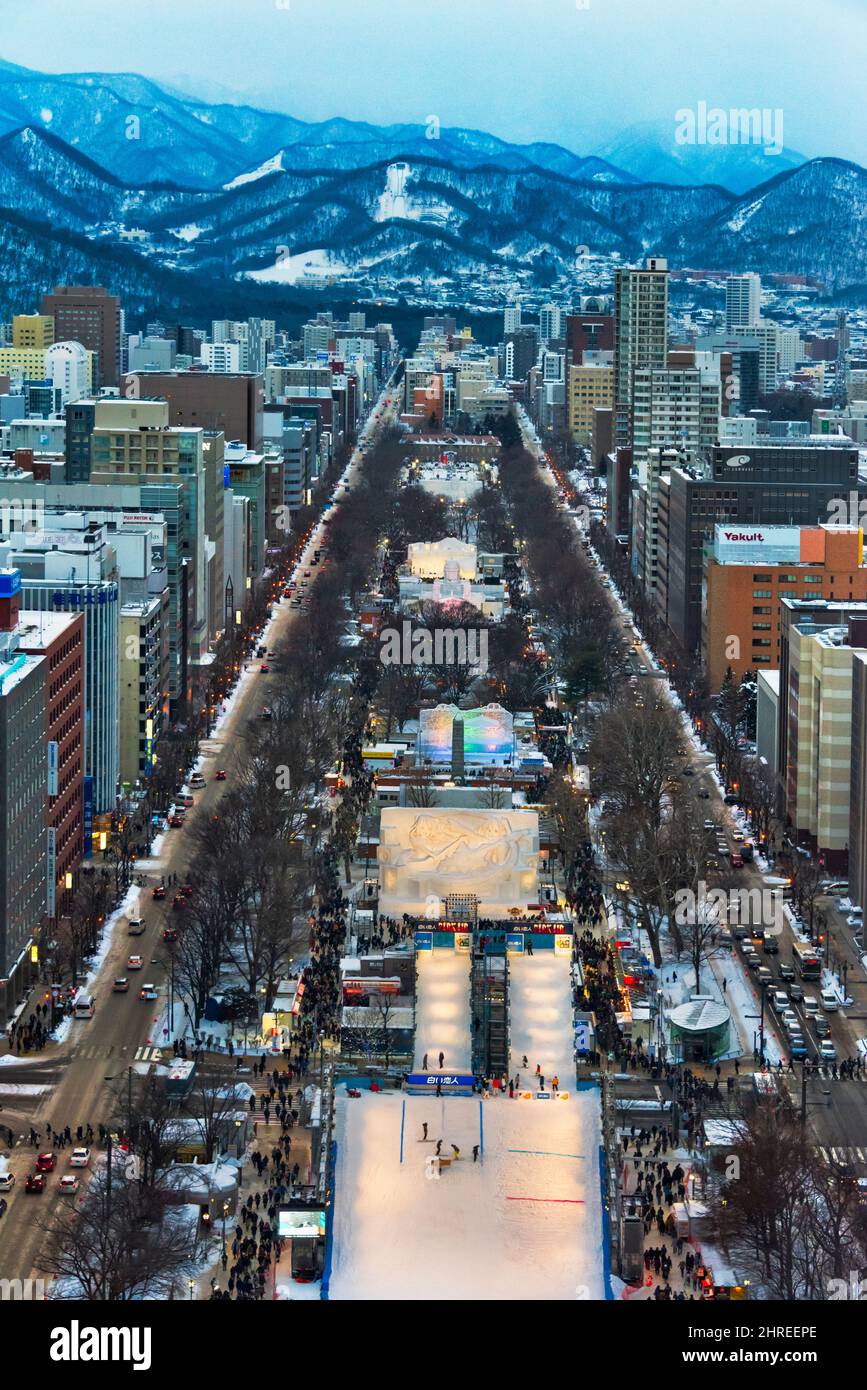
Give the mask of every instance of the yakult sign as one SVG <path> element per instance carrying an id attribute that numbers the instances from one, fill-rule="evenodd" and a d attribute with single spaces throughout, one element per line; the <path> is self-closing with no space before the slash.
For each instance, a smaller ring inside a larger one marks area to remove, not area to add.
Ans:
<path id="1" fill-rule="evenodd" d="M 801 532 L 799 527 L 777 525 L 765 526 L 748 525 L 740 526 L 730 523 L 716 525 L 714 529 L 714 558 L 721 563 L 795 563 L 799 561 L 801 550 Z"/>

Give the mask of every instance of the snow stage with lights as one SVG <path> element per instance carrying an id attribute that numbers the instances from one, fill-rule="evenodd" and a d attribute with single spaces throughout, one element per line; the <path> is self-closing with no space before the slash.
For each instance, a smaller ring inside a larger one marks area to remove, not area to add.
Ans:
<path id="1" fill-rule="evenodd" d="M 510 1077 L 521 1076 L 515 1098 L 495 1090 L 488 1095 L 448 1093 L 457 1078 L 468 1076 L 471 1066 L 470 958 L 455 949 L 419 953 L 414 1073 L 424 1076 L 426 1060 L 431 1088 L 422 1094 L 392 1090 L 338 1096 L 332 1254 L 326 1296 L 336 1300 L 600 1300 L 611 1296 L 606 1263 L 607 1239 L 600 1178 L 601 1112 L 597 1088 L 574 1089 L 570 955 L 552 950 L 510 960 Z M 434 1083 L 439 1075 L 445 1077 L 439 1097 Z M 437 1140 L 446 1164 L 436 1162 Z"/>

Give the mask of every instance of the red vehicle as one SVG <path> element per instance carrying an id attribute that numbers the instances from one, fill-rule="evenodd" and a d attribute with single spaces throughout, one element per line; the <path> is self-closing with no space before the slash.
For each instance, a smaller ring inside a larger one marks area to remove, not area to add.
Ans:
<path id="1" fill-rule="evenodd" d="M 215 774 L 215 781 L 225 781 L 227 778 L 227 774 L 225 770 L 218 770 Z"/>
<path id="2" fill-rule="evenodd" d="M 38 1171 L 28 1175 L 25 1184 L 25 1193 L 31 1193 L 40 1194 L 45 1190 L 46 1180 L 42 1172 Z"/>
<path id="3" fill-rule="evenodd" d="M 732 852 L 729 856 L 729 861 L 732 868 L 739 868 L 743 867 L 744 861 L 740 852 Z"/>
<path id="4" fill-rule="evenodd" d="M 182 886 L 179 891 L 187 899 L 191 898 L 194 894 L 194 889 L 192 884 L 187 883 Z"/>
<path id="5" fill-rule="evenodd" d="M 176 815 L 170 817 L 168 823 L 170 828 L 174 829 L 179 828 L 183 828 L 184 822 L 183 817 Z"/>
<path id="6" fill-rule="evenodd" d="M 168 927 L 163 930 L 162 939 L 167 943 L 175 943 L 178 939 L 178 933 L 176 929 Z"/>
<path id="7" fill-rule="evenodd" d="M 47 1173 L 53 1171 L 56 1166 L 56 1155 L 52 1152 L 45 1152 L 37 1156 L 36 1161 L 36 1168 L 39 1173 Z"/>
<path id="8" fill-rule="evenodd" d="M 160 884 L 155 886 L 152 891 L 152 896 L 154 899 L 161 900 L 166 897 L 166 889 L 164 885 Z"/>
<path id="9" fill-rule="evenodd" d="M 172 907 L 176 910 L 182 910 L 186 908 L 186 898 L 182 893 L 178 892 L 173 896 Z"/>
<path id="10" fill-rule="evenodd" d="M 270 668 L 268 664 L 263 662 L 260 667 L 260 673 L 264 673 L 266 674 L 270 672 Z"/>

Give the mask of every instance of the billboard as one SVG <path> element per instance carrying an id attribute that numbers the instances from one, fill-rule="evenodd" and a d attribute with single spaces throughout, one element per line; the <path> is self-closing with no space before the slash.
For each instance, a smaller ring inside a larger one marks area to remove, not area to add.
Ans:
<path id="1" fill-rule="evenodd" d="M 326 1210 L 312 1208 L 296 1209 L 281 1207 L 278 1213 L 278 1234 L 281 1238 L 298 1239 L 313 1239 L 326 1236 Z"/>
<path id="2" fill-rule="evenodd" d="M 766 564 L 797 563 L 801 557 L 801 528 L 797 526 L 774 525 L 762 526 L 751 524 L 742 526 L 732 523 L 714 525 L 714 558 L 721 563 L 762 563 Z"/>

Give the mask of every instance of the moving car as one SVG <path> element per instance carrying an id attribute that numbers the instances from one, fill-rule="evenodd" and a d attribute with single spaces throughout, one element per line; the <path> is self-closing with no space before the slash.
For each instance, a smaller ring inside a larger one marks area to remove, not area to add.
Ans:
<path id="1" fill-rule="evenodd" d="M 56 1156 L 53 1152 L 45 1152 L 38 1155 L 35 1161 L 36 1170 L 40 1173 L 45 1173 L 53 1171 L 56 1166 L 57 1161 Z"/>
<path id="2" fill-rule="evenodd" d="M 742 868 L 744 863 L 742 856 L 739 852 L 732 852 L 729 856 L 729 862 L 732 868 Z"/>
<path id="3" fill-rule="evenodd" d="M 138 916 L 128 918 L 128 935 L 137 936 L 143 935 L 147 927 L 144 919 Z"/>
<path id="4" fill-rule="evenodd" d="M 15 1175 L 9 1172 L 0 1173 L 0 1192 L 11 1190 L 15 1184 Z"/>
<path id="5" fill-rule="evenodd" d="M 804 1060 L 808 1055 L 808 1050 L 805 1042 L 801 1039 L 797 1041 L 794 1040 L 790 1041 L 789 1048 L 790 1057 L 794 1060 Z"/>
<path id="6" fill-rule="evenodd" d="M 190 777 L 190 786 L 194 789 L 202 789 L 206 784 L 206 779 L 202 774 L 197 772 Z"/>
<path id="7" fill-rule="evenodd" d="M 765 954 L 779 955 L 779 942 L 776 936 L 767 935 L 763 942 L 763 950 Z"/>
<path id="8" fill-rule="evenodd" d="M 216 771 L 215 776 L 215 780 L 221 782 L 227 780 L 227 774 L 225 770 L 220 769 Z"/>
<path id="9" fill-rule="evenodd" d="M 186 907 L 186 898 L 184 894 L 180 892 L 176 892 L 173 898 L 172 903 L 173 910 L 184 910 Z"/>
<path id="10" fill-rule="evenodd" d="M 139 999 L 143 1001 L 155 1001 L 158 997 L 158 992 L 154 983 L 148 982 L 143 985 L 139 993 Z"/>
<path id="11" fill-rule="evenodd" d="M 270 672 L 270 667 L 267 663 L 263 662 L 260 667 L 260 673 L 266 674 Z"/>
<path id="12" fill-rule="evenodd" d="M 129 980 L 125 977 L 119 977 L 113 982 L 112 992 L 121 993 L 129 991 Z"/>
<path id="13" fill-rule="evenodd" d="M 828 1038 L 823 1038 L 819 1046 L 819 1054 L 822 1059 L 827 1061 L 836 1062 L 837 1058 L 837 1052 L 834 1043 Z"/>
<path id="14" fill-rule="evenodd" d="M 25 1192 L 29 1194 L 40 1194 L 45 1191 L 46 1180 L 43 1172 L 36 1172 L 28 1175 L 25 1184 Z"/>
<path id="15" fill-rule="evenodd" d="M 143 960 L 142 955 L 134 954 L 129 956 L 127 964 L 128 970 L 141 970 L 143 967 Z"/>
<path id="16" fill-rule="evenodd" d="M 779 989 L 775 989 L 771 996 L 771 1002 L 776 1010 L 781 1013 L 789 1008 L 789 997 L 785 990 Z"/>
<path id="17" fill-rule="evenodd" d="M 177 942 L 178 938 L 178 933 L 176 929 L 167 926 L 162 933 L 162 940 L 168 944 Z"/>
<path id="18" fill-rule="evenodd" d="M 819 1038 L 827 1036 L 830 1032 L 830 1025 L 824 1014 L 820 1013 L 814 1017 L 813 1022 L 814 1030 Z"/>
<path id="19" fill-rule="evenodd" d="M 168 822 L 170 828 L 175 829 L 183 828 L 184 822 L 184 818 L 179 815 L 175 814 L 169 817 Z"/>
<path id="20" fill-rule="evenodd" d="M 799 1002 L 803 1000 L 804 995 L 802 986 L 796 982 L 792 982 L 789 986 L 789 993 L 790 999 L 794 1002 Z"/>
<path id="21" fill-rule="evenodd" d="M 83 1168 L 89 1166 L 91 1155 L 91 1151 L 89 1147 L 76 1147 L 69 1156 L 69 1165 L 72 1167 Z"/>
<path id="22" fill-rule="evenodd" d="M 781 979 L 788 982 L 795 980 L 795 971 L 793 966 L 789 964 L 780 964 L 779 968 L 779 972 Z"/>
<path id="23" fill-rule="evenodd" d="M 61 1192 L 66 1195 L 73 1195 L 78 1192 L 80 1185 L 80 1180 L 78 1176 L 74 1174 L 65 1174 L 60 1177 L 59 1182 L 59 1188 Z"/>
<path id="24" fill-rule="evenodd" d="M 166 896 L 166 889 L 164 885 L 160 884 L 154 887 L 152 891 L 152 897 L 157 900 L 163 900 Z"/>

